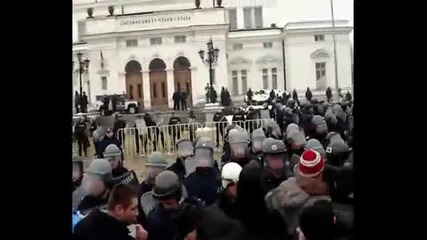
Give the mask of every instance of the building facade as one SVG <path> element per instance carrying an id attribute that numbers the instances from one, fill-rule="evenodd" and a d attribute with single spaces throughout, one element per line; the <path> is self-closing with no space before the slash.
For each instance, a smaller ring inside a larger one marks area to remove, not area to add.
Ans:
<path id="1" fill-rule="evenodd" d="M 285 1 L 245 1 L 241 0 L 227 1 L 219 8 L 216 1 L 202 1 L 198 9 L 193 0 L 130 0 L 124 1 L 74 0 L 73 29 L 73 57 L 78 52 L 90 60 L 88 72 L 82 75 L 82 86 L 93 104 L 103 94 L 126 94 L 130 99 L 137 100 L 146 109 L 173 107 L 172 95 L 175 91 L 183 90 L 189 94 L 188 104 L 193 105 L 205 101 L 205 88 L 209 81 L 209 69 L 199 56 L 199 50 L 207 50 L 206 43 L 211 40 L 219 50 L 218 59 L 214 64 L 213 77 L 214 86 L 219 94 L 222 87 L 227 88 L 235 99 L 244 96 L 249 88 L 255 91 L 262 89 L 275 89 L 304 91 L 308 87 L 324 91 L 329 86 L 335 88 L 335 78 L 332 33 L 336 36 L 339 87 L 343 89 L 351 88 L 352 84 L 351 46 L 349 35 L 352 29 L 348 21 L 336 20 L 334 29 L 330 20 L 291 21 L 284 17 L 281 10 L 286 9 Z M 75 91 L 80 88 L 79 74 L 73 71 L 73 84 Z"/>

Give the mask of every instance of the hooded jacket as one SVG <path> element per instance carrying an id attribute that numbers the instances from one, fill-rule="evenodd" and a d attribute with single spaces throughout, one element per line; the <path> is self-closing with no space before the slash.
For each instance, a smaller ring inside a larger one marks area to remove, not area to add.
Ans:
<path id="1" fill-rule="evenodd" d="M 273 210 L 268 209 L 264 201 L 264 195 L 260 183 L 260 177 L 262 170 L 262 168 L 260 164 L 253 160 L 244 166 L 240 174 L 237 186 L 236 213 L 236 218 L 242 222 L 246 233 L 245 239 L 287 239 L 286 225 L 278 212 Z"/>
<path id="2" fill-rule="evenodd" d="M 276 210 L 281 213 L 287 225 L 287 231 L 289 235 L 293 235 L 295 232 L 299 224 L 299 216 L 305 206 L 310 206 L 315 202 L 319 200 L 330 200 L 328 193 L 328 185 L 318 179 L 312 178 L 307 178 L 299 176 L 297 172 L 295 172 L 296 177 L 292 177 L 282 183 L 275 189 L 268 193 L 265 198 L 267 206 L 272 209 Z"/>

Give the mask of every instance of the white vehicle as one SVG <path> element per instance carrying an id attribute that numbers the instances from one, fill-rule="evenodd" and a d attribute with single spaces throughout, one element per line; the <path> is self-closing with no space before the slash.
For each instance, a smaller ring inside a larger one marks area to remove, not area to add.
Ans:
<path id="1" fill-rule="evenodd" d="M 120 94 L 122 95 L 115 95 L 117 99 L 116 111 L 130 113 L 128 114 L 133 114 L 137 113 L 139 108 L 139 105 L 138 101 L 132 100 L 128 100 L 126 95 Z M 101 95 L 102 96 L 97 96 L 96 109 L 101 112 L 102 112 L 104 106 L 102 101 L 105 96 Z M 111 99 L 114 95 L 107 95 L 107 97 Z"/>
<path id="2" fill-rule="evenodd" d="M 256 91 L 252 97 L 253 105 L 264 105 L 264 103 L 266 103 L 269 97 L 271 90 L 269 89 L 264 89 L 257 92 Z M 277 95 L 281 97 L 284 91 L 283 91 L 279 89 L 274 89 L 275 94 L 277 97 Z M 245 95 L 244 101 L 247 102 L 247 95 Z"/>

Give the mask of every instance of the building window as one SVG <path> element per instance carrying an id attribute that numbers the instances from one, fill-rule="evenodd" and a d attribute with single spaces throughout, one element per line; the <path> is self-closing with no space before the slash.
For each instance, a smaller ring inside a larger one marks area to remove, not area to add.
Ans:
<path id="1" fill-rule="evenodd" d="M 101 82 L 102 90 L 107 90 L 108 88 L 107 81 L 107 77 L 106 76 L 102 76 L 101 78 Z"/>
<path id="2" fill-rule="evenodd" d="M 133 100 L 133 85 L 129 85 L 129 99 L 132 100 Z"/>
<path id="3" fill-rule="evenodd" d="M 78 21 L 78 38 L 80 42 L 81 40 L 81 38 L 84 34 L 85 36 L 86 30 L 86 21 L 82 20 L 83 21 Z"/>
<path id="4" fill-rule="evenodd" d="M 153 98 L 157 98 L 157 93 L 156 84 L 154 81 L 152 84 Z"/>
<path id="5" fill-rule="evenodd" d="M 321 63 L 317 63 L 315 64 L 316 72 L 316 80 L 318 81 L 324 77 L 325 77 L 326 73 L 326 62 L 319 62 Z"/>
<path id="6" fill-rule="evenodd" d="M 233 44 L 233 50 L 238 50 L 243 49 L 243 44 L 241 43 L 235 43 L 237 44 Z"/>
<path id="7" fill-rule="evenodd" d="M 175 43 L 185 43 L 186 41 L 186 36 L 175 36 Z"/>
<path id="8" fill-rule="evenodd" d="M 249 29 L 258 28 L 262 28 L 263 26 L 263 24 L 262 7 L 260 6 L 256 7 L 245 7 L 243 8 L 244 18 L 244 28 Z"/>
<path id="9" fill-rule="evenodd" d="M 238 93 L 238 72 L 236 71 L 232 71 L 232 86 L 233 84 L 232 93 L 233 95 L 237 95 Z"/>
<path id="10" fill-rule="evenodd" d="M 264 42 L 263 45 L 264 48 L 272 48 L 273 47 L 273 43 L 271 42 Z"/>
<path id="11" fill-rule="evenodd" d="M 325 35 L 315 35 L 314 38 L 316 42 L 319 41 L 324 41 L 325 39 Z"/>
<path id="12" fill-rule="evenodd" d="M 126 40 L 126 47 L 137 47 L 138 45 L 138 43 L 137 39 L 129 39 L 131 40 Z"/>
<path id="13" fill-rule="evenodd" d="M 273 68 L 271 69 L 272 75 L 272 89 L 278 89 L 277 78 L 277 68 Z"/>
<path id="14" fill-rule="evenodd" d="M 245 94 L 247 91 L 247 72 L 246 70 L 242 70 L 241 73 L 242 90 L 242 94 Z"/>
<path id="15" fill-rule="evenodd" d="M 263 78 L 263 89 L 268 89 L 268 69 L 264 69 L 262 70 Z"/>
<path id="16" fill-rule="evenodd" d="M 228 11 L 229 15 L 230 29 L 237 29 L 237 14 L 236 9 L 231 9 L 229 10 Z"/>
<path id="17" fill-rule="evenodd" d="M 255 27 L 256 28 L 262 28 L 263 26 L 263 22 L 262 7 L 260 6 L 256 7 L 254 9 Z"/>
<path id="18" fill-rule="evenodd" d="M 150 45 L 161 45 L 162 43 L 162 38 L 160 37 L 156 37 L 154 38 L 150 38 Z"/>

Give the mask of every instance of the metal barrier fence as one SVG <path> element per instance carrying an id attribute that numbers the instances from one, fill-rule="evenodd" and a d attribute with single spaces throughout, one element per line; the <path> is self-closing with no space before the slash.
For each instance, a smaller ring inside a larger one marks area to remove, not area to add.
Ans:
<path id="1" fill-rule="evenodd" d="M 172 125 L 156 126 L 137 128 L 128 128 L 120 129 L 117 134 L 118 139 L 121 141 L 125 158 L 143 157 L 148 155 L 154 151 L 160 151 L 168 155 L 174 155 L 176 152 L 176 142 L 181 138 L 187 138 L 193 141 L 198 137 L 202 137 L 202 136 L 210 138 L 216 146 L 216 151 L 221 151 L 223 145 L 226 128 L 229 124 L 228 122 L 206 122 L 204 123 L 193 123 Z M 254 119 L 256 120 L 238 121 L 231 122 L 240 126 L 245 129 L 250 133 L 255 129 L 262 127 L 264 127 L 264 119 Z"/>

